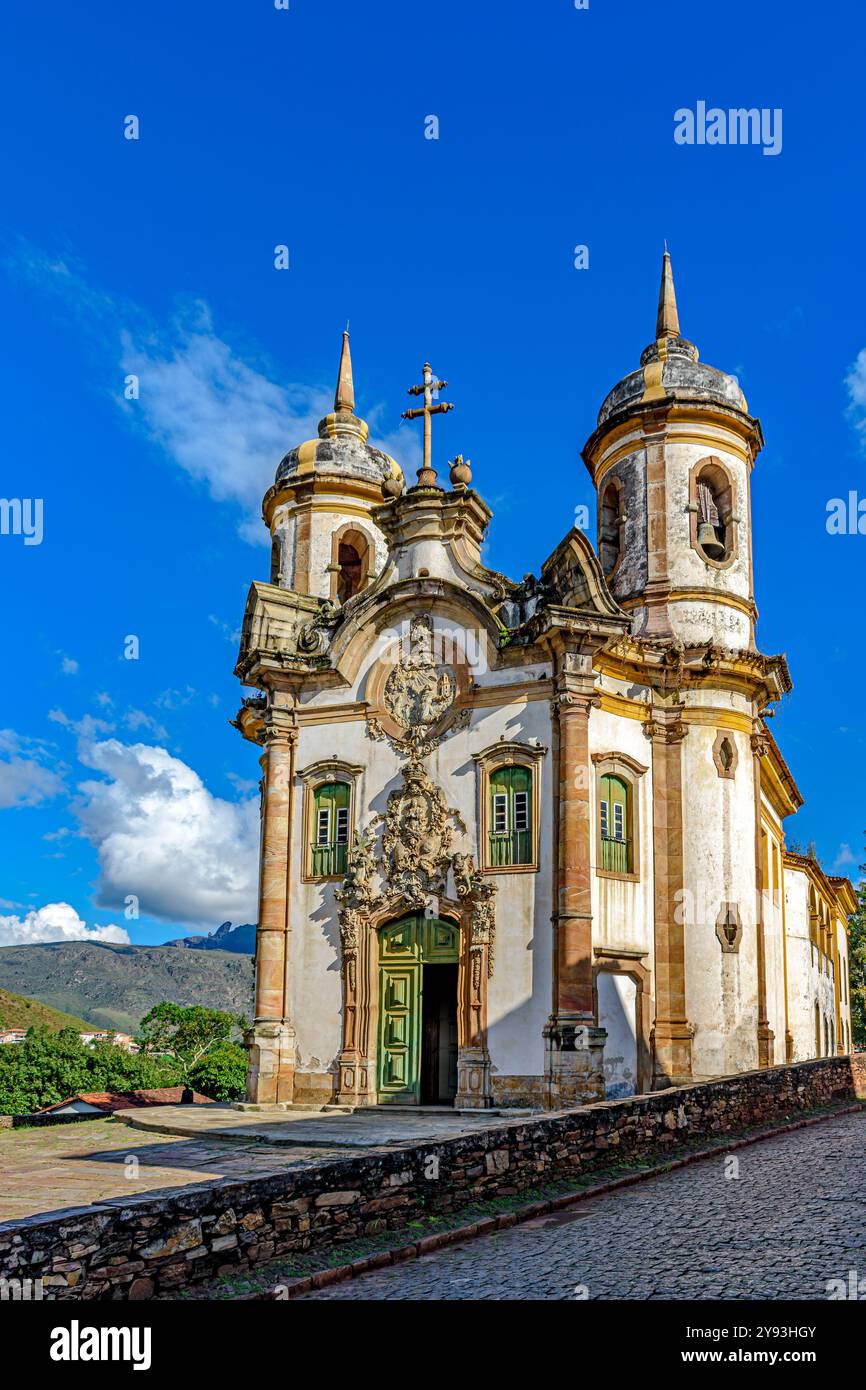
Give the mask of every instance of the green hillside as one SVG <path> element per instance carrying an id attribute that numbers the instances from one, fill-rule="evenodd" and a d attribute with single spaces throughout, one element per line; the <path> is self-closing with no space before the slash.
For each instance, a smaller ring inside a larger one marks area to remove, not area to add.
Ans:
<path id="1" fill-rule="evenodd" d="M 0 948 L 0 990 L 10 991 L 54 1010 L 86 1020 L 90 1026 L 134 1033 L 142 1017 L 156 1004 L 164 1000 L 187 1006 L 196 1004 L 251 1016 L 253 1003 L 253 966 L 250 956 L 216 950 L 181 950 L 176 947 L 141 947 L 77 941 Z"/>
<path id="2" fill-rule="evenodd" d="M 0 987 L 0 1029 L 28 1029 L 32 1027 L 43 1027 L 53 1032 L 65 1028 L 73 1028 L 79 1031 L 86 1031 L 92 1027 L 82 1019 L 56 1010 L 34 999 L 12 994 Z"/>

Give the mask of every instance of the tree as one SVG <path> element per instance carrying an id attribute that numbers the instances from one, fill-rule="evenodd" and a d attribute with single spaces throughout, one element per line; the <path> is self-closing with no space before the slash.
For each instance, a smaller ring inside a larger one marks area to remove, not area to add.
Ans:
<path id="1" fill-rule="evenodd" d="M 859 907 L 849 920 L 849 978 L 852 1034 L 853 1045 L 858 1048 L 866 1048 L 866 877 L 862 877 L 856 888 Z M 862 875 L 866 875 L 866 863 L 859 867 Z"/>
<path id="2" fill-rule="evenodd" d="M 77 1030 L 65 1029 L 53 1034 L 42 1027 L 29 1030 L 22 1044 L 0 1046 L 0 1114 L 29 1114 L 81 1092 L 104 1091 L 121 1091 L 177 1085 L 185 1080 L 184 1069 L 176 1059 L 128 1053 L 113 1043 L 101 1043 L 94 1047 L 83 1044 Z"/>
<path id="3" fill-rule="evenodd" d="M 233 1034 L 244 1029 L 245 1023 L 243 1016 L 199 1006 L 184 1007 L 173 1003 L 163 1002 L 150 1010 L 141 1023 L 137 1040 L 145 1054 L 174 1058 L 183 1071 L 184 1079 L 189 1083 L 193 1072 L 203 1064 L 205 1058 L 214 1050 L 231 1042 Z"/>
<path id="4" fill-rule="evenodd" d="M 216 1044 L 196 1067 L 190 1071 L 190 1081 L 194 1088 L 213 1100 L 226 1102 L 242 1099 L 245 1091 L 247 1060 L 246 1050 L 237 1042 L 227 1041 Z"/>

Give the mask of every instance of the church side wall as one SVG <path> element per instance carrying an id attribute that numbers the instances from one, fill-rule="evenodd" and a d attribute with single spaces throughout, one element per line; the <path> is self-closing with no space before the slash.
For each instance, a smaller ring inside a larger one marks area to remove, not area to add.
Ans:
<path id="1" fill-rule="evenodd" d="M 847 922 L 844 917 L 839 917 L 834 924 L 839 973 L 839 997 L 841 1028 L 839 1041 L 843 1052 L 850 1052 L 851 1047 L 848 950 L 849 948 Z"/>
<path id="2" fill-rule="evenodd" d="M 784 876 L 789 987 L 789 1021 L 793 1039 L 793 1060 L 800 1061 L 814 1057 L 816 1053 L 815 1003 L 818 998 L 818 973 L 814 958 L 816 953 L 810 938 L 809 907 L 809 885 L 806 873 L 786 867 Z"/>
<path id="3" fill-rule="evenodd" d="M 782 855 L 783 851 L 782 826 L 778 817 L 764 797 L 762 811 L 765 834 L 765 860 L 763 901 L 768 1023 L 774 1035 L 774 1059 L 777 1064 L 786 1061 L 785 1039 L 786 1019 L 785 985 L 786 967 L 786 949 L 784 916 Z"/>

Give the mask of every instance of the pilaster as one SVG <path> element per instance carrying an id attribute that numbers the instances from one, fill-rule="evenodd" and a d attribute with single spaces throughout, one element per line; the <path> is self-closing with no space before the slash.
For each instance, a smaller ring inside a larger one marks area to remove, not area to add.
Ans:
<path id="1" fill-rule="evenodd" d="M 590 794 L 592 771 L 589 753 L 589 720 L 591 709 L 601 703 L 595 687 L 591 653 L 576 646 L 561 651 L 554 704 L 558 734 L 558 790 L 554 936 L 554 1008 L 545 1031 L 548 1105 L 558 1108 L 604 1098 L 603 1051 L 606 1032 L 596 1026 L 593 997 L 591 863 L 592 832 Z"/>
<path id="2" fill-rule="evenodd" d="M 642 729 L 652 745 L 653 787 L 653 840 L 655 945 L 654 956 L 655 1016 L 652 1033 L 653 1047 L 653 1090 L 690 1083 L 692 1076 L 692 1028 L 687 1017 L 685 979 L 685 933 L 682 908 L 684 880 L 683 863 L 682 744 L 689 730 L 682 718 L 682 706 L 655 707 Z"/>
<path id="3" fill-rule="evenodd" d="M 292 1103 L 295 1060 L 295 1035 L 291 1020 L 289 991 L 291 960 L 290 881 L 291 877 L 290 843 L 293 811 L 295 755 L 297 732 L 290 710 L 272 706 L 266 717 L 263 734 L 265 750 L 260 761 L 263 773 L 259 908 L 256 942 L 255 1017 L 245 1039 L 249 1054 L 246 1101 L 255 1105 L 288 1104 Z"/>
<path id="4" fill-rule="evenodd" d="M 766 951 L 764 913 L 764 857 L 762 834 L 761 761 L 769 751 L 769 741 L 766 735 L 759 731 L 752 734 L 753 772 L 755 807 L 755 895 L 758 996 L 757 1046 L 759 1067 L 772 1067 L 774 1062 L 774 1034 L 769 1024 L 767 1000 Z"/>

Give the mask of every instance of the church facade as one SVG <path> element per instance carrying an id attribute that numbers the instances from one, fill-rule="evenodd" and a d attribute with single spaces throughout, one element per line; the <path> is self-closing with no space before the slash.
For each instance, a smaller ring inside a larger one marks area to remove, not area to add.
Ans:
<path id="1" fill-rule="evenodd" d="M 786 847 L 784 826 L 803 801 L 770 729 L 772 707 L 792 686 L 785 659 L 756 646 L 750 486 L 763 435 L 734 378 L 701 363 L 696 348 L 680 333 L 670 260 L 665 252 L 655 338 L 604 402 L 583 454 L 599 500 L 596 545 L 574 528 L 541 566 L 518 583 L 486 567 L 480 549 L 492 516 L 459 455 L 444 486 L 432 464 L 432 417 L 448 408 L 428 367 L 414 392 L 424 432 L 424 463 L 411 487 L 395 461 L 368 443 L 366 423 L 356 415 L 348 333 L 344 337 L 335 405 L 313 439 L 288 452 L 262 505 L 272 542 L 270 579 L 250 588 L 236 674 L 255 693 L 245 698 L 235 724 L 260 749 L 262 808 L 255 1017 L 249 1036 L 248 1104 L 264 1106 L 438 1105 L 555 1108 L 850 1050 L 846 920 L 856 905 L 851 885 Z"/>

